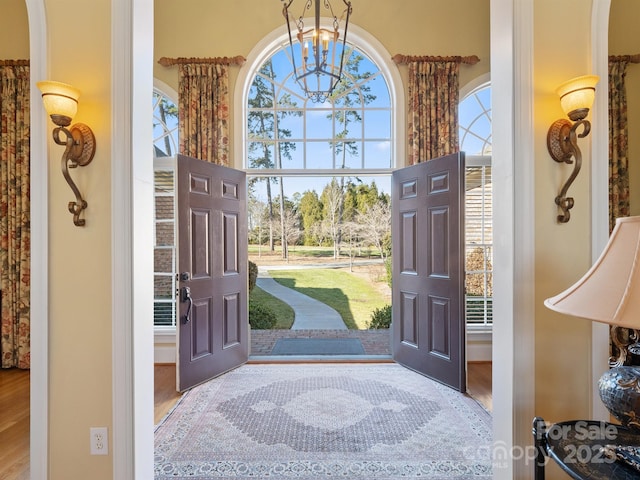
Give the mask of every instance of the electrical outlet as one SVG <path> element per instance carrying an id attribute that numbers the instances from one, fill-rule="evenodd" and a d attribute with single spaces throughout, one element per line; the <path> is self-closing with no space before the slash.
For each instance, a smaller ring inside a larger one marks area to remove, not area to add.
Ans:
<path id="1" fill-rule="evenodd" d="M 108 455 L 108 431 L 107 427 L 90 427 L 90 451 L 91 455 Z"/>

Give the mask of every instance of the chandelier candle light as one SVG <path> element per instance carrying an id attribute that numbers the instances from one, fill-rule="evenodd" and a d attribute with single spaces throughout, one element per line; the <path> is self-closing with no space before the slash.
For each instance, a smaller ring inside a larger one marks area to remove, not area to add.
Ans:
<path id="1" fill-rule="evenodd" d="M 283 0 L 283 15 L 286 20 L 289 36 L 290 54 L 294 78 L 307 96 L 314 102 L 324 102 L 331 94 L 342 77 L 343 65 L 345 57 L 346 42 L 349 19 L 352 11 L 351 2 L 346 0 L 333 0 L 344 3 L 344 8 L 340 17 L 336 15 L 329 0 L 306 0 L 296 2 L 296 6 L 302 3 L 302 10 L 299 16 L 291 14 L 292 4 L 297 0 Z M 323 12 L 331 22 L 331 27 L 327 28 L 320 25 Z M 314 17 L 305 18 L 305 14 L 309 14 L 313 8 Z M 344 29 L 341 36 L 340 25 L 344 20 Z M 307 26 L 312 22 L 312 27 Z"/>

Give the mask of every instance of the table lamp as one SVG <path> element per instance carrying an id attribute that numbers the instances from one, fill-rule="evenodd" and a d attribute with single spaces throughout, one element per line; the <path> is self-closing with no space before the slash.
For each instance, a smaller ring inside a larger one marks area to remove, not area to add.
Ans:
<path id="1" fill-rule="evenodd" d="M 607 245 L 597 261 L 580 280 L 563 292 L 544 301 L 545 305 L 552 310 L 562 313 L 608 324 L 618 328 L 640 329 L 640 216 L 632 217 L 618 218 Z M 640 435 L 640 366 L 630 366 L 618 365 L 603 374 L 599 381 L 600 397 L 612 415 L 626 427 Z M 629 346 L 631 351 L 640 349 L 640 343 Z"/>

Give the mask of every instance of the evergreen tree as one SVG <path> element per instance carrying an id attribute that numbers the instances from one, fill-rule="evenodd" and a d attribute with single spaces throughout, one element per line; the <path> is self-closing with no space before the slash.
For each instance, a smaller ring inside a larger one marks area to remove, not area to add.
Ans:
<path id="1" fill-rule="evenodd" d="M 320 239 L 317 234 L 315 226 L 321 222 L 323 217 L 323 206 L 315 190 L 305 191 L 300 200 L 298 210 L 301 218 L 301 222 L 303 233 L 303 244 L 308 246 L 320 244 Z"/>

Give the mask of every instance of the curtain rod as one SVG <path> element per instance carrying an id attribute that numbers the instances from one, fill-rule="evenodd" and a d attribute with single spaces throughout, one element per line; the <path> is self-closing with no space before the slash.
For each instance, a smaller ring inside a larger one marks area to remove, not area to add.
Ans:
<path id="1" fill-rule="evenodd" d="M 241 65 L 245 63 L 246 59 L 241 56 L 237 56 L 233 57 L 226 57 L 204 58 L 193 58 L 195 57 L 188 58 L 184 57 L 174 58 L 161 57 L 158 61 L 159 64 L 163 66 L 168 66 L 180 64 L 213 64 L 236 65 Z"/>
<path id="2" fill-rule="evenodd" d="M 608 57 L 609 61 L 616 61 L 620 62 L 625 61 L 632 63 L 640 63 L 640 54 L 636 54 L 632 55 L 622 55 L 616 56 L 612 55 Z"/>
<path id="3" fill-rule="evenodd" d="M 480 61 L 479 57 L 475 55 L 469 56 L 409 56 L 400 54 L 396 54 L 391 59 L 397 64 L 404 64 L 412 62 L 454 62 L 473 65 Z"/>
<path id="4" fill-rule="evenodd" d="M 23 60 L 19 59 L 21 60 L 0 60 L 0 66 L 29 66 L 30 61 L 28 60 Z"/>

